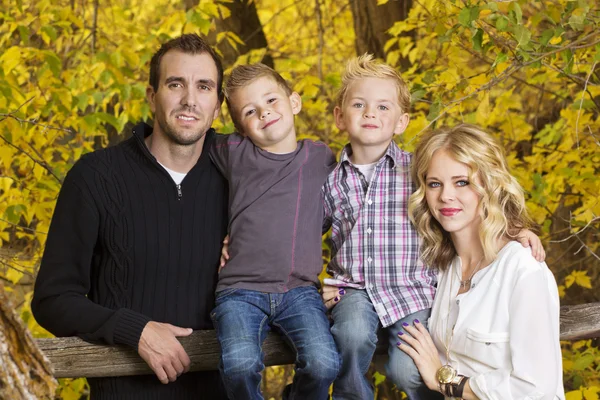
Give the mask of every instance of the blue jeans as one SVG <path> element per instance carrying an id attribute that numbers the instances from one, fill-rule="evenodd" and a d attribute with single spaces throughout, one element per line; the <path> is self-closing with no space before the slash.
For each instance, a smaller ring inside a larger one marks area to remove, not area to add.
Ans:
<path id="1" fill-rule="evenodd" d="M 260 389 L 261 373 L 264 368 L 262 348 L 262 344 L 268 332 L 272 328 L 282 333 L 296 352 L 296 366 L 294 380 L 287 399 L 327 399 L 329 387 L 338 374 L 341 366 L 341 360 L 330 332 L 330 326 L 322 300 L 316 288 L 311 286 L 292 289 L 286 293 L 266 293 L 242 289 L 226 289 L 217 293 L 216 306 L 211 314 L 221 347 L 220 372 L 230 399 L 263 399 Z"/>
<path id="2" fill-rule="evenodd" d="M 346 288 L 346 293 L 332 310 L 333 324 L 331 330 L 342 357 L 342 368 L 338 377 L 334 383 L 333 396 L 334 400 L 346 400 L 350 399 L 363 400 L 374 399 L 373 385 L 365 377 L 375 351 L 378 339 L 377 332 L 380 325 L 379 318 L 368 295 L 365 290 Z M 423 383 L 417 368 L 412 359 L 405 353 L 396 347 L 398 340 L 397 333 L 402 330 L 402 322 L 412 323 L 416 318 L 427 327 L 427 320 L 430 314 L 430 308 L 409 315 L 387 328 L 389 345 L 388 350 L 389 359 L 386 365 L 386 377 L 401 390 L 405 392 L 410 400 L 435 399 L 440 398 L 439 393 L 430 391 Z"/>

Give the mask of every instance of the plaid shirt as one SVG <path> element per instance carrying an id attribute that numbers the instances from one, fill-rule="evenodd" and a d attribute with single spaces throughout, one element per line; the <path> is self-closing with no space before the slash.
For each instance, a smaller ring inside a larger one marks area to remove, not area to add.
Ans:
<path id="1" fill-rule="evenodd" d="M 410 175 L 411 154 L 400 150 L 393 141 L 384 155 L 377 163 L 371 182 L 367 182 L 363 174 L 350 163 L 349 156 L 351 149 L 348 144 L 342 152 L 339 164 L 330 174 L 323 188 L 324 193 L 325 225 L 332 228 L 332 258 L 327 270 L 334 278 L 352 286 L 366 289 L 383 326 L 387 327 L 407 315 L 431 307 L 436 286 L 436 271 L 425 266 L 419 256 L 420 241 L 415 230 L 408 217 L 408 199 L 414 189 Z"/>

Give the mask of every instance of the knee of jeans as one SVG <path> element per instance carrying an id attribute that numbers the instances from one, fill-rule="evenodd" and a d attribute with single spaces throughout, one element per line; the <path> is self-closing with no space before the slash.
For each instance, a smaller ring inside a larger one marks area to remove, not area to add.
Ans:
<path id="1" fill-rule="evenodd" d="M 301 357 L 301 364 L 303 364 L 302 371 L 310 376 L 312 380 L 332 383 L 338 375 L 341 367 L 341 359 L 339 354 L 335 349 L 324 348 L 319 351 L 312 352 Z"/>
<path id="2" fill-rule="evenodd" d="M 407 360 L 403 363 L 387 363 L 385 368 L 386 372 L 386 376 L 389 381 L 400 389 L 406 392 L 407 391 L 411 392 L 420 388 L 423 386 L 423 382 L 419 372 L 412 360 Z"/>
<path id="3" fill-rule="evenodd" d="M 347 351 L 358 353 L 365 351 L 372 351 L 375 347 L 377 343 L 377 333 L 366 326 L 363 327 L 359 326 L 350 326 L 346 324 L 338 325 L 334 324 L 331 330 L 333 336 L 340 350 L 343 353 Z"/>
<path id="4" fill-rule="evenodd" d="M 236 358 L 228 357 L 230 358 L 222 357 L 221 371 L 228 381 L 237 380 L 244 380 L 256 374 L 260 374 L 264 368 L 264 366 L 260 357 L 253 358 L 253 357 Z"/>

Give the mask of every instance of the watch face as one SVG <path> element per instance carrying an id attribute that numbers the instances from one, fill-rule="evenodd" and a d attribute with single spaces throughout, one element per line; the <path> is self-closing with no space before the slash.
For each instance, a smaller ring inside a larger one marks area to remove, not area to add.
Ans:
<path id="1" fill-rule="evenodd" d="M 452 382 L 452 381 L 456 375 L 456 370 L 449 365 L 445 365 L 438 369 L 436 373 L 436 377 L 439 383 L 443 384 L 447 384 Z"/>

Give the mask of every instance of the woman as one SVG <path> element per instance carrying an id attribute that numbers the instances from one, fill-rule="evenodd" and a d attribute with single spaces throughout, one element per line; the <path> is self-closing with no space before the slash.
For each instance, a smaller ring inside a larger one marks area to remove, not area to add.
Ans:
<path id="1" fill-rule="evenodd" d="M 522 189 L 509 172 L 502 149 L 493 137 L 475 126 L 463 124 L 458 126 L 431 132 L 424 136 L 415 152 L 413 162 L 413 178 L 417 188 L 410 201 L 409 210 L 412 220 L 423 239 L 422 256 L 425 263 L 440 268 L 438 288 L 429 322 L 431 336 L 419 321 L 399 332 L 399 347 L 413 358 L 427 386 L 449 397 L 468 399 L 564 399 L 559 332 L 559 303 L 556 283 L 545 263 L 536 262 L 530 251 L 514 240 L 516 233 L 530 225 Z"/>

